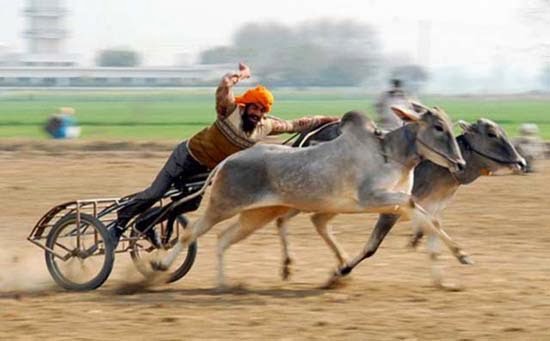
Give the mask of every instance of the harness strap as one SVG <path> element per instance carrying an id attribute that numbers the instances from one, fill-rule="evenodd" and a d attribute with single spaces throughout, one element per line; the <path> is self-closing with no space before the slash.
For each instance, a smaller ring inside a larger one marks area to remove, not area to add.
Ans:
<path id="1" fill-rule="evenodd" d="M 308 133 L 300 143 L 298 146 L 299 147 L 303 147 L 304 144 L 313 136 L 323 130 L 331 126 L 336 124 L 340 124 L 340 121 L 334 121 L 325 124 L 312 131 Z"/>
<path id="2" fill-rule="evenodd" d="M 377 129 L 375 132 L 375 133 L 377 136 L 381 147 L 382 153 L 382 155 L 384 159 L 384 163 L 388 163 L 389 159 L 388 160 L 388 155 L 386 151 L 386 145 L 384 137 L 381 132 Z"/>

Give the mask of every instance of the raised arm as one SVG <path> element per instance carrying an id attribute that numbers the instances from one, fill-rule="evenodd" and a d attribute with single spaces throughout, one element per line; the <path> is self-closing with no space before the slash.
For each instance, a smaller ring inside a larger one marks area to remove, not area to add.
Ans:
<path id="1" fill-rule="evenodd" d="M 238 72 L 228 73 L 222 78 L 220 82 L 216 91 L 216 108 L 217 114 L 219 119 L 224 119 L 234 111 L 236 107 L 235 98 L 233 94 L 232 87 L 237 84 L 240 80 L 250 78 L 250 70 L 246 64 L 240 63 Z"/>
<path id="2" fill-rule="evenodd" d="M 312 129 L 316 128 L 324 124 L 340 120 L 340 117 L 330 116 L 317 116 L 303 117 L 298 119 L 290 120 L 284 120 L 276 117 L 270 116 L 269 118 L 271 121 L 271 130 L 270 135 L 280 134 L 285 133 L 300 133 Z"/>

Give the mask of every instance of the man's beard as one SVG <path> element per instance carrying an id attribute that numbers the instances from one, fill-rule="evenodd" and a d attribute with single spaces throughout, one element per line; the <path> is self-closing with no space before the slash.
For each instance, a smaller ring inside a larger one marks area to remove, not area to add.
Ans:
<path id="1" fill-rule="evenodd" d="M 247 110 L 245 109 L 244 113 L 242 115 L 242 129 L 245 133 L 250 134 L 253 132 L 259 122 L 252 119 L 250 117 Z"/>

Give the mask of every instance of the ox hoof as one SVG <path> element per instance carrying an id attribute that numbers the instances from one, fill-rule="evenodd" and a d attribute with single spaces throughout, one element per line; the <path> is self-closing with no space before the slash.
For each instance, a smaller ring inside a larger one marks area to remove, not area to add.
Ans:
<path id="1" fill-rule="evenodd" d="M 421 239 L 415 236 L 412 236 L 407 245 L 407 247 L 413 250 L 416 250 L 419 244 Z"/>
<path id="2" fill-rule="evenodd" d="M 168 270 L 168 266 L 167 266 L 160 261 L 151 261 L 150 264 L 153 271 L 161 271 L 163 272 Z"/>
<path id="3" fill-rule="evenodd" d="M 349 277 L 341 277 L 343 276 L 337 273 L 334 273 L 325 284 L 323 284 L 320 288 L 325 290 L 336 289 L 341 288 L 346 286 Z"/>
<path id="4" fill-rule="evenodd" d="M 337 269 L 331 276 L 325 284 L 320 287 L 322 289 L 334 289 L 339 288 L 345 286 L 347 281 L 348 281 L 349 277 L 347 277 L 351 272 L 352 268 L 348 266 L 344 266 Z"/>
<path id="5" fill-rule="evenodd" d="M 214 289 L 213 291 L 217 294 L 226 294 L 231 293 L 232 288 L 228 285 L 224 284 L 220 284 L 218 283 Z"/>
<path id="6" fill-rule="evenodd" d="M 457 256 L 457 258 L 461 264 L 466 265 L 474 265 L 474 261 L 467 255 L 463 254 L 465 255 L 461 255 Z"/>
<path id="7" fill-rule="evenodd" d="M 229 284 L 224 281 L 225 282 L 219 283 L 217 283 L 217 285 L 214 291 L 219 294 L 245 294 L 249 292 L 249 290 L 246 284 L 242 283 L 233 284 Z"/>
<path id="8" fill-rule="evenodd" d="M 339 274 L 341 278 L 342 277 L 349 275 L 353 269 L 351 266 L 347 265 L 341 267 L 337 270 L 337 274 Z"/>
<path id="9" fill-rule="evenodd" d="M 281 276 L 284 281 L 289 280 L 290 277 L 292 273 L 291 263 L 292 265 L 292 259 L 287 259 L 283 262 L 283 266 L 281 272 Z"/>
<path id="10" fill-rule="evenodd" d="M 434 284 L 436 288 L 444 291 L 455 292 L 459 292 L 464 290 L 464 288 L 462 285 L 455 283 L 447 283 L 440 281 L 434 281 Z"/>
<path id="11" fill-rule="evenodd" d="M 292 272 L 290 268 L 291 267 L 285 266 L 282 270 L 281 275 L 283 280 L 285 281 L 289 280 Z"/>

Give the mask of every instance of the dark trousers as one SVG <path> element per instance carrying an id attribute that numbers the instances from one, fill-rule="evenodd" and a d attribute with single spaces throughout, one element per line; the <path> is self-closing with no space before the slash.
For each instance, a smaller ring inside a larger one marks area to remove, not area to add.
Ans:
<path id="1" fill-rule="evenodd" d="M 171 187 L 177 179 L 182 179 L 206 172 L 209 170 L 193 158 L 189 152 L 187 146 L 186 141 L 184 141 L 176 146 L 164 166 L 160 171 L 150 186 L 132 198 L 130 204 L 118 211 L 118 225 L 125 227 L 132 218 L 148 209 L 156 203 Z"/>

